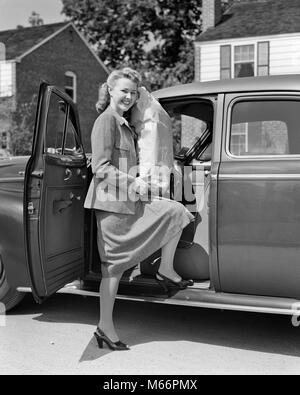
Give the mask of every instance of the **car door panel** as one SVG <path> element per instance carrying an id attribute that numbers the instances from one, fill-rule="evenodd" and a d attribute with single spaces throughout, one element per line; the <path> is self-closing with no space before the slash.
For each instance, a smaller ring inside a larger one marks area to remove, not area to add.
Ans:
<path id="1" fill-rule="evenodd" d="M 84 210 L 83 205 L 86 189 L 86 160 L 82 150 L 80 140 L 78 119 L 76 119 L 76 110 L 71 100 L 55 88 L 46 84 L 41 87 L 37 122 L 35 133 L 35 148 L 26 170 L 25 216 L 27 256 L 33 291 L 36 300 L 40 302 L 45 298 L 66 284 L 82 275 L 84 264 Z M 78 142 L 78 147 L 74 147 L 73 155 L 64 155 L 66 136 L 70 129 L 67 124 L 73 122 L 72 133 L 79 133 L 74 137 Z M 62 118 L 58 129 L 55 116 L 56 111 L 63 111 L 58 115 Z M 57 106 L 53 105 L 53 101 L 57 103 Z M 52 120 L 56 122 L 51 124 Z"/>
<path id="2" fill-rule="evenodd" d="M 299 259 L 300 231 L 300 210 L 299 206 L 300 192 L 300 159 L 288 153 L 283 155 L 273 154 L 268 154 L 263 157 L 257 155 L 239 156 L 223 152 L 218 178 L 218 255 L 221 289 L 226 292 L 273 296 L 300 297 L 299 285 L 300 271 Z M 286 113 L 287 121 L 291 116 L 291 106 L 284 109 L 282 104 L 278 105 L 274 102 L 274 108 L 278 107 L 276 119 Z M 269 141 L 269 145 L 264 148 L 269 150 L 273 143 Z M 255 100 L 263 100 L 259 97 Z"/>

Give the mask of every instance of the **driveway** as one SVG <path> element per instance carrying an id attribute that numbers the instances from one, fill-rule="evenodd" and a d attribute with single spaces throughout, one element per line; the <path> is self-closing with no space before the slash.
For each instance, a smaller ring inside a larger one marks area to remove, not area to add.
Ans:
<path id="1" fill-rule="evenodd" d="M 29 293 L 20 306 L 6 316 L 6 326 L 0 328 L 1 353 L 0 358 L 0 374 L 100 374 L 104 375 L 131 374 L 147 375 L 174 374 L 300 374 L 300 329 L 292 326 L 290 317 L 215 310 L 125 301 L 117 301 L 115 312 L 117 330 L 122 340 L 131 345 L 131 351 L 113 352 L 107 349 L 99 350 L 92 334 L 98 319 L 98 298 L 56 294 L 42 305 L 36 305 Z"/>

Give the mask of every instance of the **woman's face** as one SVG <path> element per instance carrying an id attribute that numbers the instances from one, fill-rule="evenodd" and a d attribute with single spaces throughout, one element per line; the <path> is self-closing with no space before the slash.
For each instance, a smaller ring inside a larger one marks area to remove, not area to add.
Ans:
<path id="1" fill-rule="evenodd" d="M 114 86 L 108 89 L 111 97 L 110 101 L 110 105 L 121 115 L 132 107 L 137 99 L 138 94 L 137 87 L 136 83 L 127 78 L 121 78 L 116 80 Z"/>

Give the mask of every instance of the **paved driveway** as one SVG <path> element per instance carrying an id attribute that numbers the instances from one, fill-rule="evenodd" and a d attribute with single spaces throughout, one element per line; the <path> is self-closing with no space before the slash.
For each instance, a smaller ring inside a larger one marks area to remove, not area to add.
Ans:
<path id="1" fill-rule="evenodd" d="M 1 352 L 0 357 L 0 374 L 149 374 L 153 375 L 164 374 L 300 374 L 300 328 L 292 327 L 290 317 L 182 307 L 123 301 L 117 301 L 115 314 L 117 328 L 121 338 L 131 346 L 131 350 L 123 352 L 112 352 L 107 349 L 99 350 L 93 337 L 93 331 L 98 318 L 98 302 L 97 298 L 57 294 L 41 305 L 36 305 L 31 296 L 27 295 L 21 305 L 6 317 L 6 327 L 0 327 Z"/>

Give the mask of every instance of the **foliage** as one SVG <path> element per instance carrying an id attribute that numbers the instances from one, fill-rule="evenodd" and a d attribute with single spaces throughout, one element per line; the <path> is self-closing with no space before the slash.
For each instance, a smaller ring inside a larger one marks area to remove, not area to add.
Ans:
<path id="1" fill-rule="evenodd" d="M 70 17 L 81 32 L 85 34 L 91 44 L 96 46 L 101 58 L 108 67 L 114 68 L 124 61 L 130 61 L 137 63 L 144 53 L 144 45 L 150 42 L 149 32 L 151 23 L 155 18 L 156 13 L 153 7 L 153 0 L 141 0 L 137 1 L 129 0 L 63 0 L 63 12 Z"/>
<path id="2" fill-rule="evenodd" d="M 141 71 L 148 89 L 152 90 L 180 83 L 192 82 L 194 78 L 194 40 L 201 32 L 201 14 L 202 0 L 196 0 L 63 0 L 63 13 L 71 19 L 77 27 L 94 47 L 105 64 L 110 70 L 126 65 L 131 66 Z M 232 4 L 234 0 L 222 0 L 223 12 Z"/>
<path id="3" fill-rule="evenodd" d="M 10 138 L 10 153 L 14 156 L 18 156 L 27 155 L 31 154 L 33 138 L 33 134 L 35 118 L 35 111 L 37 99 L 37 95 L 33 95 L 30 102 L 20 104 L 18 108 L 12 115 L 12 124 L 9 132 Z"/>
<path id="4" fill-rule="evenodd" d="M 176 83 L 193 81 L 193 40 L 201 32 L 199 0 L 67 0 L 63 0 L 64 7 L 63 12 L 72 19 L 74 23 L 96 49 L 100 57 L 110 70 L 125 65 L 129 65 L 141 71 L 146 76 L 146 83 L 151 90 Z"/>
<path id="5" fill-rule="evenodd" d="M 143 77 L 143 83 L 151 91 L 164 87 L 194 81 L 194 41 L 201 32 L 201 14 L 202 0 L 63 0 L 63 13 L 70 18 L 79 30 L 93 46 L 104 63 L 110 70 L 127 65 L 139 70 Z M 180 132 L 177 128 L 174 134 L 174 144 L 176 149 L 180 142 Z M 223 0 L 223 11 L 232 4 L 232 0 Z"/>

